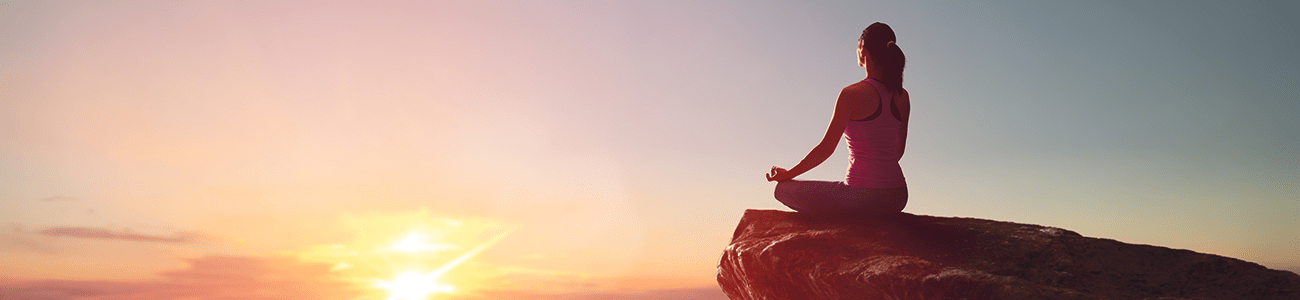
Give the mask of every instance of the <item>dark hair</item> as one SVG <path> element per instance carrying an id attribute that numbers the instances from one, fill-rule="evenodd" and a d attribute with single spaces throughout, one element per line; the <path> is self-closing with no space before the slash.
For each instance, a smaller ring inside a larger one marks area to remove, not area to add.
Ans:
<path id="1" fill-rule="evenodd" d="M 880 72 L 884 73 L 878 76 L 887 89 L 892 93 L 902 89 L 903 71 L 905 64 L 905 56 L 897 44 L 895 34 L 890 26 L 884 23 L 876 22 L 864 29 L 860 38 L 862 42 L 864 51 L 868 52 L 872 61 Z"/>

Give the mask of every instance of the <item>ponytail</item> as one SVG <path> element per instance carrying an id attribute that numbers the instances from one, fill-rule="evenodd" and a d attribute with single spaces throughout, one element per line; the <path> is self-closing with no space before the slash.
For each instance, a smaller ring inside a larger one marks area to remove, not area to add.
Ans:
<path id="1" fill-rule="evenodd" d="M 896 41 L 896 37 L 892 29 L 885 23 L 876 22 L 864 29 L 861 38 L 864 50 L 868 51 L 873 63 L 877 66 L 877 70 L 884 73 L 879 75 L 882 84 L 892 93 L 902 90 L 903 70 L 905 66 L 905 56 Z"/>

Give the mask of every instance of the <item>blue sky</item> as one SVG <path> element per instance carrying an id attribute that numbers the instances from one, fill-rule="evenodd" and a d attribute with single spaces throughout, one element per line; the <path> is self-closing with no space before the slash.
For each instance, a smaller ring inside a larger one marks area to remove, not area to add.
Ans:
<path id="1" fill-rule="evenodd" d="M 864 5 L 850 9 L 821 7 L 800 30 L 820 52 L 839 54 L 828 31 L 854 37 L 857 29 L 849 24 L 862 19 L 887 22 L 894 27 L 909 61 L 904 83 L 916 100 L 908 152 L 902 162 L 913 193 L 907 211 L 925 214 L 967 216 L 1059 226 L 1093 236 L 1241 256 L 1256 255 L 1273 267 L 1294 265 L 1298 213 L 1295 142 L 1298 136 L 1296 56 L 1300 40 L 1288 32 L 1297 28 L 1295 4 L 1270 3 L 1031 3 L 999 4 L 961 2 L 941 4 Z M 766 123 L 764 140 L 775 145 L 775 164 L 792 165 L 817 139 L 836 89 L 859 71 L 841 56 L 774 53 L 769 58 L 790 66 L 787 79 L 798 91 L 788 99 L 773 99 L 762 120 L 789 120 Z M 826 179 L 841 179 L 844 161 L 833 159 L 809 175 Z"/>

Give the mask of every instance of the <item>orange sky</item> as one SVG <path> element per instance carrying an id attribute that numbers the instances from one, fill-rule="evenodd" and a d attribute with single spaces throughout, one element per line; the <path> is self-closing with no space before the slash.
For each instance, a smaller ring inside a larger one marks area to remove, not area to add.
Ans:
<path id="1" fill-rule="evenodd" d="M 410 271 L 426 273 L 491 240 L 487 233 L 504 235 L 442 276 L 471 297 L 476 290 L 560 294 L 701 289 L 717 296 L 712 271 L 729 232 L 715 228 L 700 231 L 671 221 L 645 222 L 642 201 L 650 195 L 631 193 L 626 162 L 597 135 L 599 127 L 571 133 L 573 107 L 588 115 L 615 107 L 589 95 L 622 92 L 606 75 L 577 73 L 609 68 L 600 57 L 541 59 L 581 45 L 552 42 L 571 29 L 589 30 L 586 34 L 619 33 L 619 28 L 578 28 L 566 21 L 542 20 L 550 15 L 489 4 L 448 2 L 372 6 L 350 3 L 68 3 L 15 3 L 4 17 L 34 30 L 8 33 L 31 49 L 10 58 L 19 61 L 5 104 L 5 164 L 22 175 L 7 184 L 5 222 L 3 272 L 17 281 L 46 280 L 108 289 L 161 289 L 129 296 L 178 295 L 234 284 L 204 276 L 250 276 L 237 284 L 274 286 L 269 277 L 302 282 L 301 290 L 319 293 L 334 280 L 357 281 L 361 291 L 375 292 L 372 281 Z M 444 251 L 399 255 L 382 249 L 417 230 L 430 242 L 452 246 Z M 510 32 L 520 23 L 545 22 L 539 37 Z M 540 44 L 513 62 L 502 61 L 515 54 L 506 44 Z M 450 219 L 483 228 L 417 228 Z M 545 68 L 563 71 L 550 74 L 519 74 Z M 582 17 L 613 21 L 608 17 L 583 13 Z M 328 254 L 342 248 L 362 254 Z"/>

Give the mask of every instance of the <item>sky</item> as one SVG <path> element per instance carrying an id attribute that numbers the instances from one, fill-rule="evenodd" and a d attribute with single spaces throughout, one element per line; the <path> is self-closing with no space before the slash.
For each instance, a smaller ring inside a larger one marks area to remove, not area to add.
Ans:
<path id="1" fill-rule="evenodd" d="M 1088 236 L 1223 255 L 1300 273 L 1300 110 L 1300 5 L 1286 1 L 1092 1 L 1080 3 L 941 1 L 518 1 L 0 1 L 0 275 L 0 294 L 38 299 L 204 299 L 300 297 L 323 299 L 398 299 L 380 286 L 397 284 L 404 274 L 428 275 L 443 288 L 428 299 L 725 299 L 714 280 L 717 261 L 744 209 L 782 209 L 762 175 L 772 166 L 793 167 L 823 135 L 838 90 L 865 77 L 854 56 L 858 34 L 873 21 L 891 24 L 908 61 L 904 79 L 913 104 L 904 169 L 909 187 L 908 213 L 979 218 L 1066 228 Z M 842 180 L 848 157 L 843 142 L 833 157 L 799 179 Z"/>

